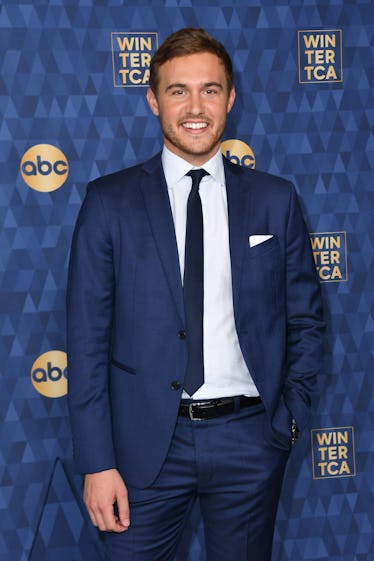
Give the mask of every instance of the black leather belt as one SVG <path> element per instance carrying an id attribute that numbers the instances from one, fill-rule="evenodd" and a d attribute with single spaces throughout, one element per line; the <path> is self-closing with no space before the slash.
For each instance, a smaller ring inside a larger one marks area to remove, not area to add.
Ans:
<path id="1" fill-rule="evenodd" d="M 192 420 L 205 420 L 229 414 L 239 410 L 243 408 L 253 406 L 261 403 L 261 398 L 259 397 L 238 396 L 236 397 L 222 398 L 204 401 L 199 401 L 181 402 L 178 413 L 181 416 L 188 417 Z"/>

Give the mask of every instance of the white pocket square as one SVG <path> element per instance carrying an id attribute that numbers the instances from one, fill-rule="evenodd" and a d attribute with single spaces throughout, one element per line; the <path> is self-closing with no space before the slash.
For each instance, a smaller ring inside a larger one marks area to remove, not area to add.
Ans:
<path id="1" fill-rule="evenodd" d="M 266 234 L 262 235 L 250 235 L 249 238 L 249 246 L 252 247 L 253 247 L 262 243 L 273 237 L 273 235 L 269 234 Z"/>

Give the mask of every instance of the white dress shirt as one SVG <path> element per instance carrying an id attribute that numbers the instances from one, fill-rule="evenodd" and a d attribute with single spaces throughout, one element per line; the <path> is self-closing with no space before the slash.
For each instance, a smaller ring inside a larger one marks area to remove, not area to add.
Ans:
<path id="1" fill-rule="evenodd" d="M 204 384 L 193 394 L 193 399 L 200 400 L 239 395 L 259 396 L 259 394 L 246 365 L 240 348 L 235 326 L 233 306 L 230 253 L 229 242 L 228 211 L 223 160 L 220 151 L 202 166 L 210 174 L 202 179 L 199 190 L 202 206 L 204 230 L 204 316 L 203 320 L 204 336 Z M 186 176 L 186 172 L 196 168 L 164 147 L 162 155 L 162 162 L 168 189 L 177 242 L 181 275 L 183 280 L 184 266 L 187 201 L 191 188 L 191 178 Z M 181 397 L 188 398 L 191 397 L 184 391 Z"/>

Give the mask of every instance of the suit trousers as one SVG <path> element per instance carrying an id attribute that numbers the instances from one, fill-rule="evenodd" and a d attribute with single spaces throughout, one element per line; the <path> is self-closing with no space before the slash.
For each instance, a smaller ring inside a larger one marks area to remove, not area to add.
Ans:
<path id="1" fill-rule="evenodd" d="M 261 404 L 210 420 L 198 421 L 178 416 L 176 428 L 167 458 L 157 478 L 149 488 L 137 489 L 128 485 L 131 525 L 129 530 L 123 534 L 105 533 L 106 561 L 173 561 L 187 516 L 196 498 L 199 498 L 205 536 L 206 561 L 270 561 L 276 512 L 289 451 L 277 448 L 266 439 L 266 416 L 263 405 Z"/>

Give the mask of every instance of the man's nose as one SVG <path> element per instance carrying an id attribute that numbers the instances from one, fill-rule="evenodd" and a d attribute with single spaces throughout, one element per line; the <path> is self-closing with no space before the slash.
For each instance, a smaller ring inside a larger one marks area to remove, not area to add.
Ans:
<path id="1" fill-rule="evenodd" d="M 203 111 L 203 101 L 200 90 L 195 92 L 191 92 L 188 101 L 188 111 L 190 114 L 197 115 L 201 114 Z"/>

